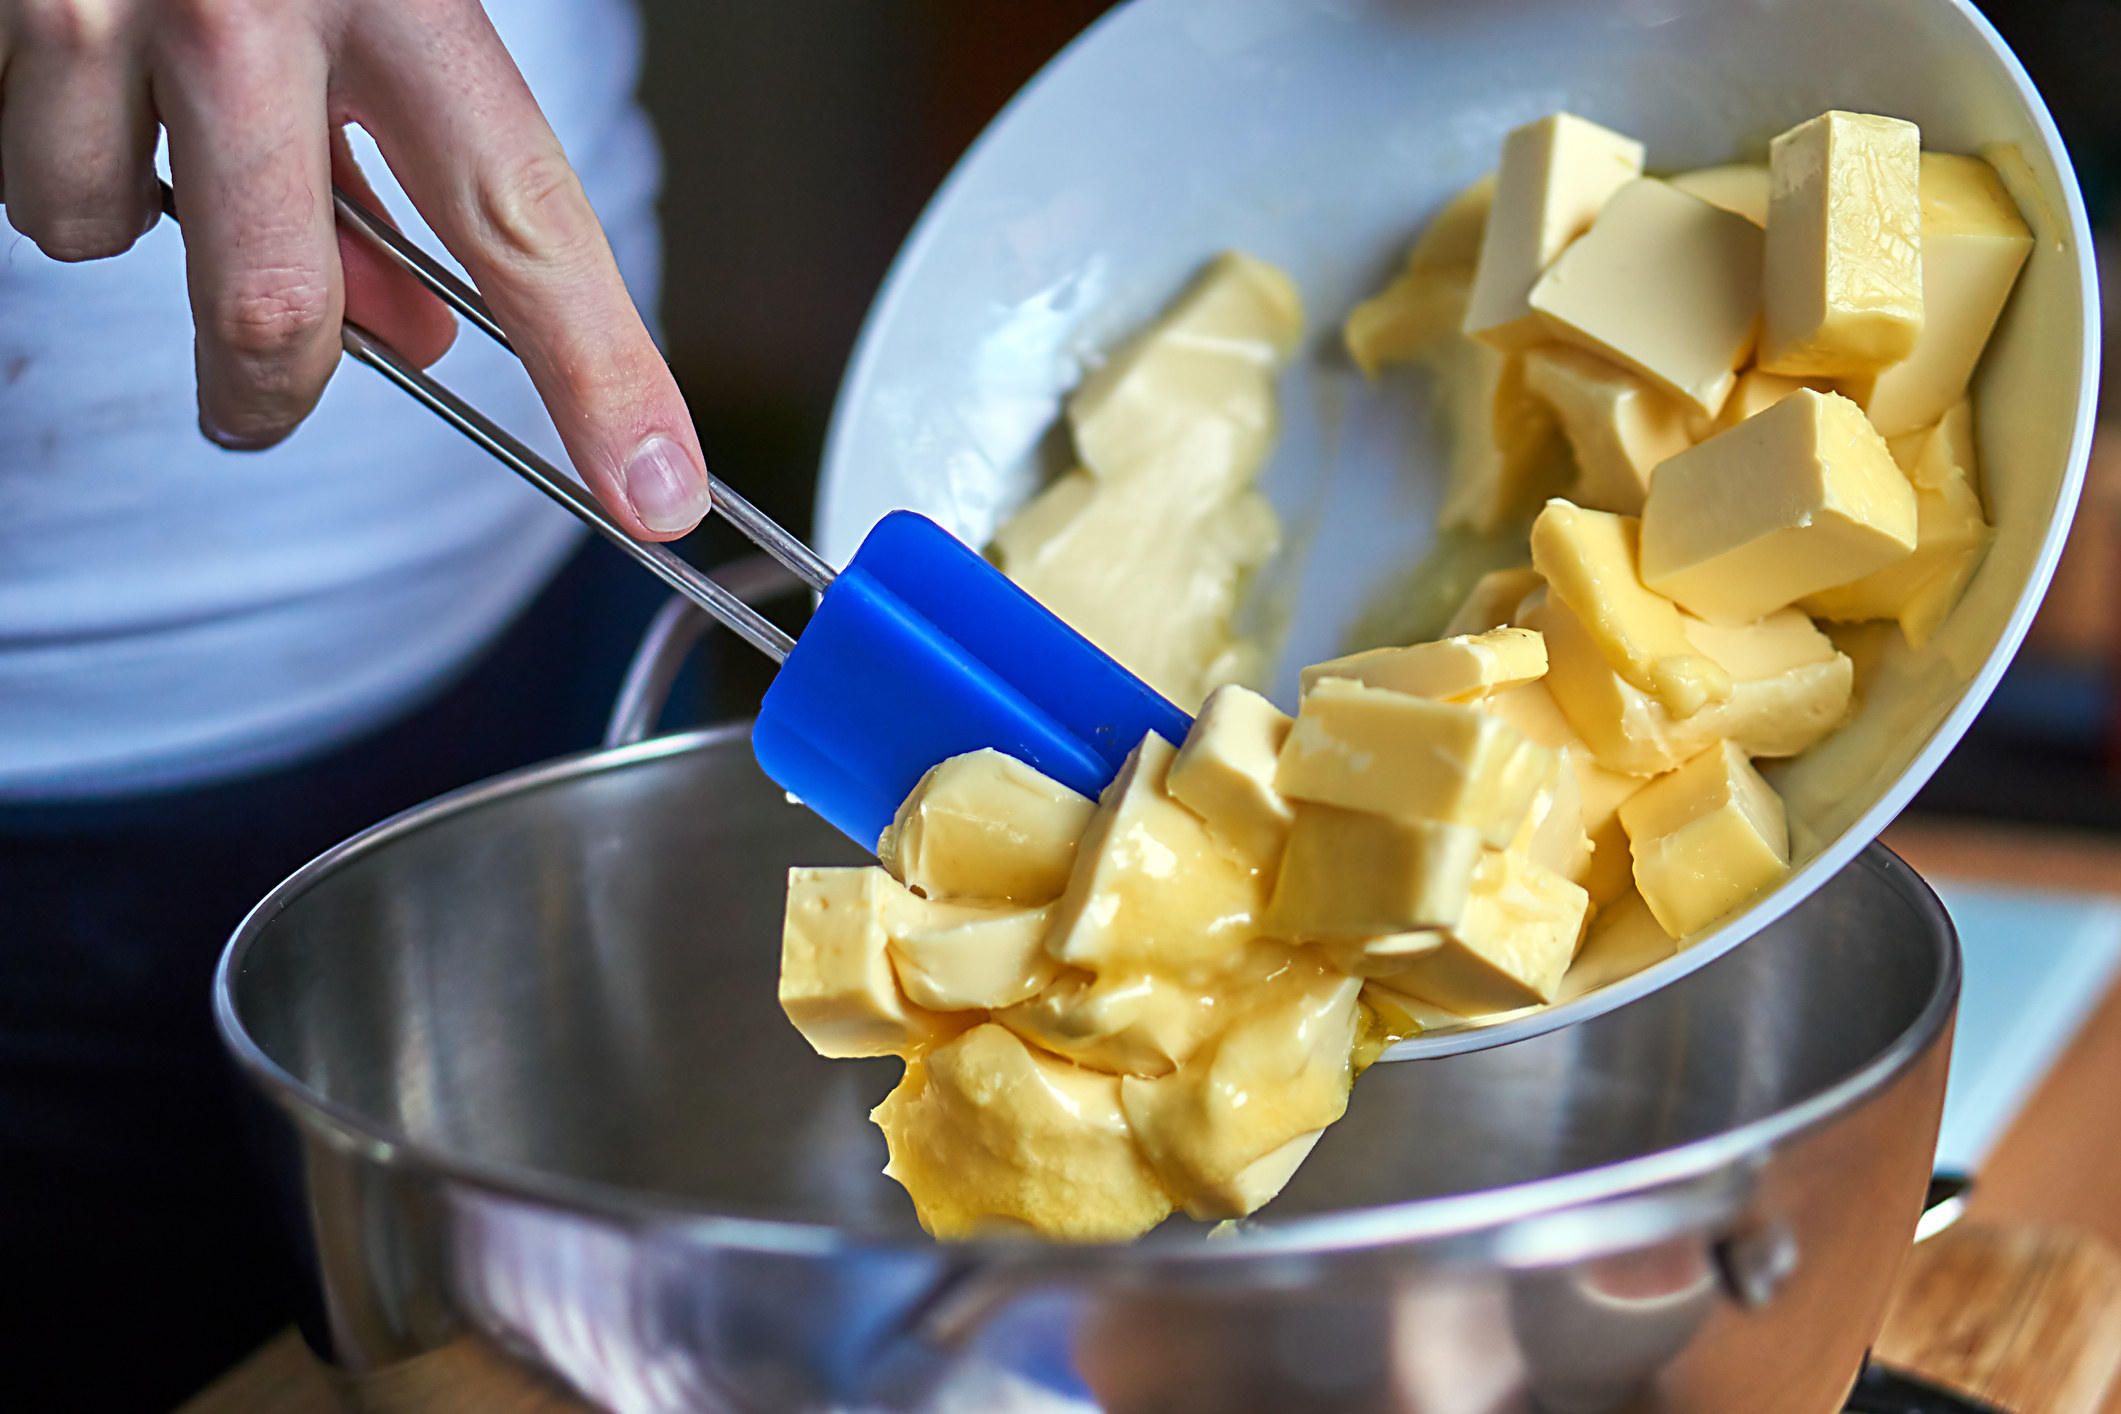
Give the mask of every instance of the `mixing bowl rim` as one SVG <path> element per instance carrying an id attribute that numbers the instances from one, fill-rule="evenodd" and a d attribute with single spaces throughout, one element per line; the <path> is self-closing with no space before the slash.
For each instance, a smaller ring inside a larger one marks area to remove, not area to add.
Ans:
<path id="1" fill-rule="evenodd" d="M 1613 1163 L 1497 1188 L 1248 1224 L 1239 1240 L 1202 1243 L 1192 1234 L 1156 1234 L 1130 1245 L 1055 1246 L 993 1241 L 951 1245 L 950 1251 L 1063 1270 L 1093 1262 L 1108 1274 L 1116 1257 L 1141 1268 L 1265 1259 L 1428 1243 L 1481 1242 L 1496 1256 L 1510 1227 L 1525 1220 L 1695 1184 L 1742 1165 L 1888 1088 L 1939 1041 L 1955 1011 L 1962 971 L 1956 932 L 1940 900 L 1912 868 L 1875 840 L 1855 860 L 1924 917 L 1942 965 L 1915 1019 L 1865 1062 L 1814 1095 L 1719 1133 Z M 313 1088 L 267 1054 L 245 1026 L 234 989 L 252 946 L 288 906 L 351 861 L 433 825 L 511 797 L 748 740 L 751 723 L 741 721 L 555 759 L 478 782 L 405 810 L 324 851 L 277 885 L 241 920 L 217 963 L 213 989 L 214 1021 L 224 1044 L 249 1079 L 298 1124 L 387 1168 L 420 1169 L 500 1197 L 586 1214 L 621 1225 L 684 1229 L 724 1247 L 820 1255 L 841 1250 L 932 1249 L 929 1240 L 906 1232 L 765 1216 L 518 1165 L 467 1158 L 411 1136 Z M 1698 1225 L 1698 1214 L 1680 1205 L 1669 1214 L 1679 1225 Z"/>

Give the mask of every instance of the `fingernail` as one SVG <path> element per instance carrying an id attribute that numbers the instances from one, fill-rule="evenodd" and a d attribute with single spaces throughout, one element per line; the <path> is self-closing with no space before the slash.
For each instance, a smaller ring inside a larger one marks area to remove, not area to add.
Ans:
<path id="1" fill-rule="evenodd" d="M 649 437 L 634 453 L 623 473 L 624 490 L 641 523 L 662 534 L 692 529 L 711 508 L 706 480 L 680 447 L 666 436 Z"/>
<path id="2" fill-rule="evenodd" d="M 252 452 L 270 449 L 280 441 L 281 437 L 258 437 L 235 434 L 223 429 L 202 410 L 199 415 L 198 424 L 202 435 L 209 441 L 222 449 L 237 452 Z"/>

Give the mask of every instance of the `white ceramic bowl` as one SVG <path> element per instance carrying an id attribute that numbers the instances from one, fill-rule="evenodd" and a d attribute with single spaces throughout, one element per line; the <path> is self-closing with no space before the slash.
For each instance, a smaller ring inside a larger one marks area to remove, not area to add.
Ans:
<path id="1" fill-rule="evenodd" d="M 2018 645 L 2051 574 L 2081 484 L 2094 410 L 2098 335 L 2093 252 L 2080 196 L 2049 114 L 2014 57 L 1966 0 L 1136 0 L 1094 26 L 1020 95 L 966 156 L 913 231 L 870 315 L 839 397 L 823 471 L 816 544 L 838 563 L 888 509 L 917 508 L 977 544 L 1050 473 L 1059 405 L 1085 365 L 1152 315 L 1213 252 L 1240 246 L 1289 270 L 1307 302 L 1305 348 L 1282 381 L 1283 433 L 1261 485 L 1285 516 L 1289 546 L 1261 586 L 1294 602 L 1274 695 L 1293 708 L 1296 667 L 1334 654 L 1365 597 L 1427 549 L 1443 473 L 1412 378 L 1368 388 L 1338 350 L 1339 321 L 1393 271 L 1412 237 L 1442 202 L 1493 164 L 1507 128 L 1563 107 L 1645 140 L 1653 173 L 1763 154 L 1770 136 L 1829 107 L 1882 112 L 1918 121 L 1927 147 L 1990 154 L 2007 176 L 2038 241 L 1975 384 L 1976 424 L 1996 544 L 1962 604 L 1926 650 L 1889 659 L 1848 727 L 1772 776 L 1789 804 L 1797 868 L 1783 885 L 1655 967 L 1569 1003 L 1484 1029 L 1429 1034 L 1395 1054 L 1439 1053 L 1502 1043 L 1599 1013 L 1696 969 L 1764 926 L 1843 867 L 1904 805 L 1961 736 Z"/>

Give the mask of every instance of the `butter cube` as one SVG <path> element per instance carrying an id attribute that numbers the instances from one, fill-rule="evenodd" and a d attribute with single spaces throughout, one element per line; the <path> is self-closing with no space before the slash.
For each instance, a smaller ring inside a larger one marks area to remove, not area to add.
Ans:
<path id="1" fill-rule="evenodd" d="M 903 803 L 876 848 L 880 861 L 903 883 L 932 899 L 1004 899 L 1039 905 L 1060 896 L 1072 870 L 1077 844 L 1096 806 L 1090 800 L 1013 757 L 989 748 L 950 758 L 928 771 Z"/>
<path id="2" fill-rule="evenodd" d="M 1526 353 L 1526 386 L 1553 409 L 1573 452 L 1579 472 L 1567 499 L 1589 508 L 1631 515 L 1639 514 L 1653 467 L 1691 445 L 1686 404 L 1640 377 L 1594 355 L 1565 345 L 1548 345 Z"/>
<path id="3" fill-rule="evenodd" d="M 1352 1076 L 1350 1057 L 1356 1040 L 1361 983 L 1292 948 L 1278 973 L 1237 1000 L 1238 1018 L 1174 1073 L 1158 1080 L 1129 1076 L 1120 1080 L 1123 1109 L 1141 1148 L 1178 1204 L 1196 1219 L 1234 1218 L 1252 1212 L 1276 1194 L 1309 1149 L 1309 1139 L 1344 1113 Z"/>
<path id="4" fill-rule="evenodd" d="M 1028 907 L 987 902 L 967 903 L 940 902 L 909 895 L 897 900 L 886 921 L 890 957 L 903 995 L 920 1006 L 935 1011 L 981 1010 L 1011 1006 L 1036 994 L 1052 980 L 1059 967 L 1042 947 L 1052 906 Z"/>
<path id="5" fill-rule="evenodd" d="M 1426 227 L 1410 253 L 1403 269 L 1380 293 L 1358 304 L 1343 324 L 1343 341 L 1353 361 L 1371 379 L 1386 365 L 1416 359 L 1439 342 L 1458 338 L 1495 189 L 1495 175 L 1488 173 L 1453 198 Z"/>
<path id="6" fill-rule="evenodd" d="M 1993 537 L 1974 486 L 1970 405 L 1962 401 L 1933 429 L 1912 439 L 1917 445 L 1906 469 L 1917 500 L 1917 547 L 1907 558 L 1854 582 L 1807 596 L 1799 606 L 1814 616 L 1843 622 L 1896 618 L 1911 648 L 1922 648 L 1952 610 L 1986 553 Z"/>
<path id="7" fill-rule="evenodd" d="M 1543 587 L 1544 581 L 1536 571 L 1528 566 L 1487 571 L 1477 580 L 1444 629 L 1446 637 L 1483 633 L 1490 629 L 1509 625 L 1517 609 L 1529 595 Z"/>
<path id="8" fill-rule="evenodd" d="M 1340 679 L 1324 679 L 1306 695 L 1280 758 L 1275 785 L 1282 794 L 1299 800 L 1382 814 L 1401 820 L 1433 820 L 1469 826 L 1498 849 L 1516 835 L 1535 796 L 1557 767 L 1555 756 L 1499 720 L 1468 706 L 1436 702 Z"/>
<path id="9" fill-rule="evenodd" d="M 1531 550 L 1535 568 L 1546 578 L 1550 594 L 1568 604 L 1617 673 L 1634 686 L 1656 697 L 1676 719 L 1690 716 L 1708 704 L 1729 698 L 1732 679 L 1722 666 L 1698 653 L 1682 631 L 1677 607 L 1643 583 L 1646 576 L 1638 572 L 1638 522 L 1633 518 L 1580 508 L 1559 500 L 1550 502 L 1531 527 Z"/>
<path id="10" fill-rule="evenodd" d="M 1919 131 L 1912 122 L 1831 110 L 1776 137 L 1770 147 L 1771 184 L 1765 255 L 1766 309 L 1758 364 L 1767 371 L 1794 377 L 1870 374 L 1910 356 L 1925 325 Z"/>
<path id="11" fill-rule="evenodd" d="M 1739 162 L 1679 173 L 1667 179 L 1672 186 L 1722 209 L 1743 217 L 1759 228 L 1766 228 L 1770 199 L 1770 169 L 1765 163 Z"/>
<path id="12" fill-rule="evenodd" d="M 1234 684 L 1221 687 L 1211 694 L 1168 770 L 1170 796 L 1202 818 L 1211 837 L 1239 863 L 1272 873 L 1278 866 L 1291 819 L 1291 806 L 1272 787 L 1279 755 L 1292 721 L 1258 693 Z"/>
<path id="13" fill-rule="evenodd" d="M 1559 258 L 1534 287 L 1529 300 L 1551 336 L 1623 365 L 1709 416 L 1717 414 L 1753 344 L 1760 311 L 1762 231 L 1745 219 L 1654 179 L 1642 178 L 1614 193 L 1590 231 Z"/>
<path id="14" fill-rule="evenodd" d="M 1525 356 L 1501 353 L 1481 342 L 1460 338 L 1438 346 L 1427 362 L 1434 375 L 1439 418 L 1448 435 L 1450 454 L 1449 474 L 1438 524 L 1489 535 L 1535 508 L 1542 498 L 1559 490 L 1572 474 L 1566 444 L 1548 406 L 1527 389 Z"/>
<path id="15" fill-rule="evenodd" d="M 1905 359 L 1872 375 L 1844 380 L 1840 389 L 1865 409 L 1874 426 L 1888 438 L 1929 427 L 1963 398 L 1975 368 L 2034 241 L 1993 167 L 1979 158 L 1942 153 L 1922 153 L 1920 169 L 1922 333 Z"/>
<path id="16" fill-rule="evenodd" d="M 890 959 L 887 922 L 899 904 L 920 902 L 880 868 L 798 868 L 790 870 L 778 995 L 784 1013 L 820 1055 L 838 1058 L 912 1054 L 950 1034 L 960 1024 L 910 1003 L 902 993 Z"/>
<path id="17" fill-rule="evenodd" d="M 1586 891 L 1513 851 L 1489 851 L 1476 870 L 1465 915 L 1438 946 L 1415 955 L 1404 970 L 1370 979 L 1370 984 L 1425 1000 L 1456 1014 L 1470 1017 L 1552 1001 L 1575 952 L 1590 905 Z"/>
<path id="18" fill-rule="evenodd" d="M 1055 959 L 1076 967 L 1154 967 L 1178 973 L 1216 969 L 1255 934 L 1272 880 L 1233 859 L 1216 846 L 1201 818 L 1169 795 L 1166 782 L 1176 749 L 1152 733 L 1145 736 L 1105 792 L 1081 844 L 1075 870 L 1056 907 L 1046 946 Z"/>
<path id="19" fill-rule="evenodd" d="M 1544 646 L 1537 632 L 1508 626 L 1404 647 L 1370 650 L 1306 667 L 1300 673 L 1301 692 L 1308 693 L 1320 680 L 1332 677 L 1445 702 L 1464 703 L 1538 679 L 1547 668 Z"/>
<path id="20" fill-rule="evenodd" d="M 1540 793 L 1510 849 L 1555 874 L 1578 885 L 1587 885 L 1595 850 L 1585 828 L 1582 792 L 1577 772 L 1567 759 L 1569 751 L 1564 749 L 1562 763 L 1552 783 Z"/>
<path id="21" fill-rule="evenodd" d="M 1741 374 L 1721 413 L 1708 425 L 1696 429 L 1700 434 L 1693 440 L 1700 441 L 1764 411 L 1795 392 L 1808 387 L 1819 392 L 1835 391 L 1832 384 L 1822 379 L 1804 380 L 1768 373 L 1754 367 Z"/>
<path id="22" fill-rule="evenodd" d="M 1120 1081 L 1033 1051 L 1001 1025 L 985 1024 L 909 1064 L 906 1076 L 870 1117 L 884 1131 L 891 1159 L 884 1172 L 906 1188 L 924 1229 L 941 1240 L 967 1239 L 1029 1227 L 1051 1240 L 1123 1242 L 1167 1217 L 1172 1202 L 1139 1150 L 1121 1104 Z"/>
<path id="23" fill-rule="evenodd" d="M 1705 620 L 1746 623 L 1823 589 L 1852 582 L 1907 557 L 1918 541 L 1914 490 L 1860 410 L 1844 397 L 1800 389 L 1765 411 L 1663 463 L 1654 475 L 1640 530 L 1642 582 Z"/>
<path id="24" fill-rule="evenodd" d="M 1225 987 L 1181 983 L 1152 971 L 1110 971 L 1100 975 L 1070 968 L 1030 1000 L 997 1012 L 994 1019 L 1035 1045 L 1082 1066 L 1111 1074 L 1166 1075 L 1186 1060 L 1222 1021 L 1218 1005 Z M 1240 960 L 1232 969 L 1233 981 L 1250 976 Z"/>
<path id="25" fill-rule="evenodd" d="M 1637 886 L 1658 923 L 1673 937 L 1684 937 L 1728 914 L 1780 880 L 1789 870 L 1789 841 L 1783 804 L 1736 744 L 1727 741 L 1705 750 L 1675 771 L 1652 782 L 1621 807 L 1621 819 L 1631 842 Z"/>
<path id="26" fill-rule="evenodd" d="M 1642 172 L 1644 149 L 1641 143 L 1569 113 L 1559 113 L 1512 130 L 1505 138 L 1492 208 L 1485 226 L 1476 275 L 1463 326 L 1466 333 L 1504 352 L 1520 351 L 1546 338 L 1526 299 L 1543 272 L 1592 224 L 1613 193 Z"/>
<path id="27" fill-rule="evenodd" d="M 1518 729 L 1528 738 L 1562 754 L 1577 780 L 1579 806 L 1585 831 L 1595 837 L 1617 818 L 1618 805 L 1645 784 L 1641 776 L 1607 769 L 1598 763 L 1595 753 L 1563 713 L 1547 683 L 1542 680 L 1487 699 L 1481 706 Z"/>
<path id="28" fill-rule="evenodd" d="M 1264 925 L 1273 936 L 1306 941 L 1361 938 L 1454 925 L 1463 914 L 1471 878 L 1483 848 L 1479 832 L 1465 826 L 1432 819 L 1397 819 L 1372 812 L 1301 802 Z"/>
<path id="29" fill-rule="evenodd" d="M 1631 881 L 1622 894 L 1592 920 L 1583 945 L 1563 979 L 1556 1001 L 1566 1002 L 1623 979 L 1676 954 L 1677 941 L 1665 932 Z"/>

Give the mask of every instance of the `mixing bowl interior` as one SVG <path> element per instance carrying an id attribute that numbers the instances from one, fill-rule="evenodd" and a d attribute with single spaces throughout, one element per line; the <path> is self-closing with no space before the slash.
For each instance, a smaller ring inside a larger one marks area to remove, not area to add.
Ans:
<path id="1" fill-rule="evenodd" d="M 757 772 L 741 727 L 680 738 L 502 780 L 371 832 L 305 870 L 262 906 L 230 952 L 224 1004 L 246 1059 L 289 1099 L 322 1101 L 356 1129 L 532 1184 L 582 1179 L 717 1210 L 908 1232 L 911 1206 L 879 1172 L 886 1156 L 866 1113 L 896 1079 L 896 1061 L 825 1062 L 783 1019 L 774 996 L 783 880 L 788 866 L 866 859 Z M 1675 987 L 1581 1026 L 1497 1049 L 1377 1067 L 1358 1086 L 1348 1118 L 1333 1129 L 1270 1216 L 1406 1200 L 1532 1180 L 1643 1155 L 1771 1115 L 1848 1077 L 1892 1047 L 1949 985 L 1949 932 L 1933 899 L 1899 862 L 1876 850 L 1757 940 Z"/>

